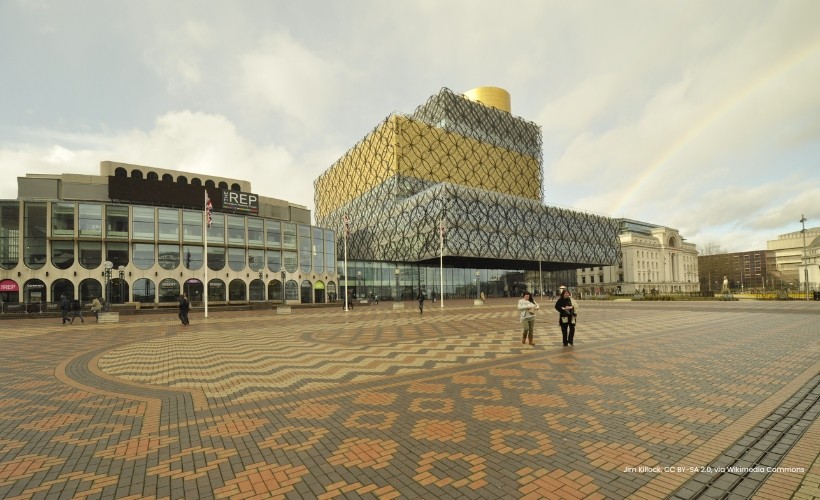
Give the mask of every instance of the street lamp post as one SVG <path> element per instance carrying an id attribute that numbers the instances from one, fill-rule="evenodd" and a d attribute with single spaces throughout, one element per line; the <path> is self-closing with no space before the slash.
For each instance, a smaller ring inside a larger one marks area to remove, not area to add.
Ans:
<path id="1" fill-rule="evenodd" d="M 123 288 L 125 272 L 125 267 L 123 266 L 119 266 L 118 268 L 119 280 L 119 295 L 120 303 L 124 303 L 123 296 Z"/>
<path id="2" fill-rule="evenodd" d="M 803 254 L 802 259 L 804 275 L 804 283 L 806 299 L 808 302 L 809 298 L 809 291 L 808 270 L 806 248 L 806 234 L 805 223 L 807 219 L 805 217 L 802 213 L 800 221 L 802 225 L 803 245 Z"/>
<path id="3" fill-rule="evenodd" d="M 356 280 L 355 293 L 357 298 L 359 298 L 361 297 L 359 293 L 358 294 L 358 289 L 361 278 L 361 271 L 357 271 L 357 276 Z"/>

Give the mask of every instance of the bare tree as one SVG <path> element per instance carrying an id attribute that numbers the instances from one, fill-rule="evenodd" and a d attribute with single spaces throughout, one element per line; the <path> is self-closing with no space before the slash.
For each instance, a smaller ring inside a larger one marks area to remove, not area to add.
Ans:
<path id="1" fill-rule="evenodd" d="M 708 242 L 701 246 L 699 250 L 699 255 L 716 255 L 728 253 L 726 249 L 716 242 Z"/>
<path id="2" fill-rule="evenodd" d="M 707 289 L 711 291 L 713 290 L 712 284 L 714 280 L 719 280 L 718 271 L 719 266 L 717 257 L 707 258 L 702 258 L 708 256 L 716 256 L 728 253 L 718 242 L 708 242 L 699 248 L 699 257 L 698 261 L 699 267 L 699 280 L 701 284 L 701 290 L 703 291 Z M 718 289 L 716 284 L 715 289 Z"/>

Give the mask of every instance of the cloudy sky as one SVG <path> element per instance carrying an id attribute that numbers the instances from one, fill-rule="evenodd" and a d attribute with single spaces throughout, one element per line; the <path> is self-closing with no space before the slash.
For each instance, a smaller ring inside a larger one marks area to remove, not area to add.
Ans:
<path id="1" fill-rule="evenodd" d="M 799 230 L 801 213 L 808 217 L 807 228 L 820 226 L 820 4 L 817 0 L 553 1 L 443 0 L 245 1 L 0 0 L 0 199 L 16 198 L 16 177 L 29 173 L 99 173 L 99 161 L 109 160 L 247 179 L 256 193 L 313 207 L 313 180 L 392 112 L 410 113 L 444 86 L 458 93 L 480 86 L 499 86 L 511 92 L 513 113 L 542 126 L 546 203 L 670 226 L 696 244 L 716 243 L 731 251 L 761 249 L 779 234 Z"/>

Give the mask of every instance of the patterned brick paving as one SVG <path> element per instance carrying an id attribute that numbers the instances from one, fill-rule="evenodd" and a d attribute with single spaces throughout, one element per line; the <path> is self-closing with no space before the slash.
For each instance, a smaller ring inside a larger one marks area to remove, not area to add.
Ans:
<path id="1" fill-rule="evenodd" d="M 295 309 L 289 317 L 266 311 L 191 314 L 192 326 L 182 329 L 171 314 L 123 317 L 123 323 L 62 326 L 57 320 L 0 320 L 0 498 L 665 498 L 685 491 L 691 479 L 732 450 L 820 373 L 820 306 L 816 303 L 668 303 L 582 302 L 575 348 L 562 347 L 555 315 L 545 310 L 537 319 L 536 346 L 521 345 L 513 301 L 496 300 L 479 309 L 453 300 L 442 309 L 393 311 L 388 304 L 353 309 Z M 816 420 L 803 433 L 779 429 L 797 440 L 778 450 L 779 466 L 800 471 L 762 474 L 756 491 L 722 491 L 724 497 L 815 498 L 820 494 L 820 427 Z"/>

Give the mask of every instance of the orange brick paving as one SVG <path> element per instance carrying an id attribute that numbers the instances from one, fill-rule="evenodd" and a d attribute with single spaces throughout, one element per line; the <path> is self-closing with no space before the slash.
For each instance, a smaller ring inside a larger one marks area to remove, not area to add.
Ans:
<path id="1" fill-rule="evenodd" d="M 667 498 L 692 476 L 691 472 L 656 472 L 666 467 L 704 467 L 713 461 L 820 372 L 820 305 L 815 303 L 582 303 L 575 348 L 563 348 L 554 316 L 542 314 L 536 322 L 536 346 L 521 346 L 513 301 L 496 300 L 481 308 L 453 300 L 443 309 L 393 311 L 387 303 L 346 312 L 335 309 L 295 309 L 289 317 L 267 311 L 192 313 L 192 326 L 182 330 L 171 315 L 123 316 L 123 323 L 62 326 L 55 320 L 0 320 L 0 498 Z M 761 498 L 817 498 L 820 493 L 820 425 L 815 421 L 787 453 L 779 467 L 804 468 L 804 472 L 770 473 L 755 495 Z"/>

